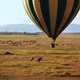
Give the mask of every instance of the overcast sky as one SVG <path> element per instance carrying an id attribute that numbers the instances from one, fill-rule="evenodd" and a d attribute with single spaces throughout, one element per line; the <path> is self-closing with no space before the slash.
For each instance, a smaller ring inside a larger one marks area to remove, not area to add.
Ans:
<path id="1" fill-rule="evenodd" d="M 0 0 L 0 25 L 14 24 L 26 24 L 24 23 L 29 24 L 33 24 L 33 23 L 27 15 L 24 9 L 22 2 L 22 0 Z M 80 10 L 78 14 L 76 17 L 72 22 L 72 23 L 76 24 L 80 24 Z"/>

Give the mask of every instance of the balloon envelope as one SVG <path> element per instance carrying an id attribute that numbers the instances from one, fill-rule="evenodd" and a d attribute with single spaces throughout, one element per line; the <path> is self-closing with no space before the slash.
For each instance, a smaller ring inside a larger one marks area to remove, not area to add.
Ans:
<path id="1" fill-rule="evenodd" d="M 50 37 L 53 38 L 54 41 L 62 31 L 69 25 L 76 15 L 78 13 L 80 5 L 80 0 L 23 0 L 25 9 L 29 16 L 36 25 Z"/>

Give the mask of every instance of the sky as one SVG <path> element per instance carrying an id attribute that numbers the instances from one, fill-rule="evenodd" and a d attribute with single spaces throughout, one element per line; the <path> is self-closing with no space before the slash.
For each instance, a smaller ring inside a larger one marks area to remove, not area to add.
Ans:
<path id="1" fill-rule="evenodd" d="M 34 24 L 30 19 L 26 13 L 23 6 L 22 0 L 0 0 L 0 27 L 2 25 L 15 24 Z M 80 10 L 76 17 L 72 22 L 72 24 L 80 24 Z"/>

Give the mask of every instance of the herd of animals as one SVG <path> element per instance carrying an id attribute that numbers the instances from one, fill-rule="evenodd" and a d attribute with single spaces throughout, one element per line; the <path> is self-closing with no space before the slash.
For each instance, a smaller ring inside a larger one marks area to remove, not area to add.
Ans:
<path id="1" fill-rule="evenodd" d="M 37 59 L 37 63 L 38 62 L 42 61 L 42 57 L 40 57 Z M 30 58 L 30 61 L 33 61 L 34 59 L 34 57 Z"/>
<path id="2" fill-rule="evenodd" d="M 9 52 L 7 52 L 3 55 L 13 55 L 13 53 Z M 42 61 L 42 57 L 40 57 L 37 59 L 37 63 L 38 62 Z M 30 61 L 32 61 L 36 58 L 32 57 L 31 56 Z"/>

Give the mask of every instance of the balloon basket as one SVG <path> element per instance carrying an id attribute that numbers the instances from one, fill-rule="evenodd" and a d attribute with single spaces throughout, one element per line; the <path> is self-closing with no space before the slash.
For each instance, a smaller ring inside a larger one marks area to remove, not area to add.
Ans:
<path id="1" fill-rule="evenodd" d="M 55 43 L 51 43 L 50 47 L 53 48 L 55 48 Z"/>

